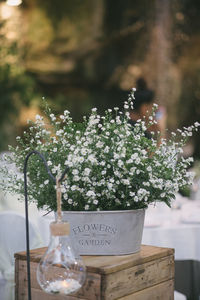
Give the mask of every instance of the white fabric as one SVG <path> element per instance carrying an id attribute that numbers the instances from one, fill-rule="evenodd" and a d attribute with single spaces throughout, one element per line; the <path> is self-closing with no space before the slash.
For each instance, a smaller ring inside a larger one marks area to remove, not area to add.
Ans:
<path id="1" fill-rule="evenodd" d="M 194 180 L 192 188 L 191 198 L 194 200 L 200 200 L 200 178 L 198 178 Z"/>
<path id="2" fill-rule="evenodd" d="M 23 195 L 13 194 L 4 191 L 0 189 L 0 211 L 10 211 L 17 212 L 25 216 L 25 208 L 24 197 Z M 32 224 L 34 224 L 37 229 L 38 233 L 41 237 L 42 241 L 42 246 L 47 246 L 49 241 L 49 229 L 48 222 L 44 221 L 42 217 L 45 212 L 41 211 L 42 212 L 39 212 L 35 203 L 29 203 L 28 212 L 29 210 L 29 219 Z M 7 162 L 3 161 L 0 160 L 0 166 L 9 168 L 9 170 L 13 171 L 18 175 L 16 176 L 21 177 L 23 178 L 23 174 L 19 173 L 15 165 L 13 164 L 8 164 Z M 9 155 L 13 155 L 9 152 L 3 152 L 5 153 L 0 153 L 0 158 L 2 158 L 4 154 Z M 0 182 L 3 175 L 0 172 Z M 48 216 L 47 218 L 44 220 L 48 220 Z M 45 227 L 45 230 L 43 230 L 43 227 Z M 42 229 L 41 233 L 40 229 Z M 21 201 L 18 200 L 20 199 Z"/>
<path id="3" fill-rule="evenodd" d="M 196 260 L 200 261 L 200 201 L 189 200 L 178 196 L 172 207 L 172 209 L 168 208 L 165 204 L 159 203 L 155 207 L 151 206 L 147 209 L 145 219 L 145 223 L 142 242 L 144 244 L 157 246 L 164 247 L 175 248 L 175 260 Z"/>
<path id="4" fill-rule="evenodd" d="M 29 217 L 30 222 L 34 225 L 37 231 L 43 246 L 47 246 L 49 241 L 49 225 L 48 225 L 50 221 L 48 222 L 49 218 L 49 214 L 45 217 L 42 216 L 46 213 L 48 212 L 44 211 L 39 211 L 35 203 L 29 203 L 28 209 Z M 9 193 L 5 193 L 0 190 L 0 212 L 7 211 L 19 213 L 25 217 L 25 205 L 24 201 L 19 201 L 19 195 L 13 195 Z M 53 218 L 50 219 L 53 220 Z"/>
<path id="5" fill-rule="evenodd" d="M 0 190 L 0 276 L 0 300 L 10 300 L 14 299 L 14 253 L 25 250 L 26 249 L 25 222 L 25 209 L 24 196 L 14 195 L 6 193 Z M 31 203 L 28 208 L 30 225 L 29 227 L 30 247 L 31 249 L 41 247 L 48 245 L 49 239 L 49 222 L 44 221 L 42 216 L 44 212 L 40 212 L 39 213 L 35 203 Z M 17 171 L 14 164 L 9 165 L 9 169 Z M 1 166 L 8 165 L 5 163 L 0 162 Z M 23 174 L 18 173 L 18 176 L 23 177 Z M 0 172 L 0 180 L 3 176 Z M 43 232 L 40 235 L 40 229 Z M 22 201 L 18 201 L 20 197 Z M 1 152 L 0 156 L 4 154 Z M 44 220 L 48 220 L 48 217 Z"/>
<path id="6" fill-rule="evenodd" d="M 174 293 L 174 300 L 187 300 L 186 296 L 176 291 Z"/>
<path id="7" fill-rule="evenodd" d="M 55 221 L 55 217 L 54 212 L 51 212 L 47 214 L 47 212 L 42 210 L 38 212 L 38 216 L 37 223 L 38 229 L 40 233 L 43 243 L 44 246 L 48 246 L 50 239 L 50 228 L 49 230 L 50 223 Z"/>
<path id="8" fill-rule="evenodd" d="M 5 300 L 12 300 L 14 296 L 14 253 L 21 251 L 26 250 L 26 239 L 25 220 L 24 216 L 20 214 L 15 212 L 6 211 L 4 212 L 0 212 L 0 270 L 4 279 L 7 281 L 5 287 L 4 292 L 5 296 Z M 41 240 L 36 231 L 33 225 L 30 222 L 29 226 L 30 248 L 31 249 L 37 248 L 41 246 Z"/>

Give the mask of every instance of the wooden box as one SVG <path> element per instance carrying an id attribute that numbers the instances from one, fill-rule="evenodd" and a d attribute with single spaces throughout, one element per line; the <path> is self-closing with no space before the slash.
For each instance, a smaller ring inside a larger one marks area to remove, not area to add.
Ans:
<path id="1" fill-rule="evenodd" d="M 44 293 L 38 285 L 36 277 L 36 271 L 37 265 L 41 257 L 46 248 L 32 250 L 30 254 L 31 258 L 31 270 L 32 300 L 74 300 L 78 299 L 85 300 L 115 300 L 113 299 L 123 300 L 174 300 L 174 249 L 146 246 L 142 246 L 141 251 L 135 254 L 123 256 L 85 256 L 83 257 L 87 270 L 87 279 L 82 289 L 76 294 L 68 296 L 57 296 Z M 26 256 L 26 252 L 15 253 L 15 271 L 16 293 L 16 300 L 23 300 L 28 299 L 27 292 Z"/>

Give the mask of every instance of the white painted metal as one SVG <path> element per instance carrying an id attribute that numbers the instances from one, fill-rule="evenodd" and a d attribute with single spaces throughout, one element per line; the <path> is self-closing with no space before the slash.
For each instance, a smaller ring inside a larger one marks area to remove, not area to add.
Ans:
<path id="1" fill-rule="evenodd" d="M 101 212 L 93 211 L 86 212 L 66 211 L 63 212 L 63 220 L 70 222 L 70 235 L 73 244 L 79 254 L 86 255 L 123 255 L 138 252 L 140 249 L 144 223 L 145 209 L 140 209 L 138 210 L 108 211 L 99 211 Z"/>

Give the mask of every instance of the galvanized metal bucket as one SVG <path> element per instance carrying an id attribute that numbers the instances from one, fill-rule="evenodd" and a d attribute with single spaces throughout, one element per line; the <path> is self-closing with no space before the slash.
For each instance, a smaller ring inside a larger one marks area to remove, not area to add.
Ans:
<path id="1" fill-rule="evenodd" d="M 122 255 L 134 253 L 140 251 L 143 230 L 145 211 L 143 208 L 138 210 L 110 211 L 91 211 L 87 212 L 67 211 L 63 211 L 63 220 L 70 222 L 70 236 L 73 244 L 79 254 L 84 255 Z"/>

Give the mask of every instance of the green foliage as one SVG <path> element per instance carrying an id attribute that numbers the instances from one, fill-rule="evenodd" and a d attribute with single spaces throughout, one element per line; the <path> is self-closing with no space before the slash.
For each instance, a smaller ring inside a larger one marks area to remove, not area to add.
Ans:
<path id="1" fill-rule="evenodd" d="M 191 194 L 191 187 L 189 186 L 185 186 L 187 187 L 181 188 L 179 189 L 179 193 L 184 197 L 190 198 Z"/>
<path id="2" fill-rule="evenodd" d="M 183 87 L 182 92 L 178 106 L 180 120 L 179 121 L 180 126 L 187 126 L 192 122 L 196 120 L 200 120 L 200 67 L 196 66 L 196 71 L 193 67 L 192 70 L 187 70 L 187 74 L 183 74 L 183 83 L 182 81 Z M 191 141 L 194 147 L 194 154 L 193 154 L 195 159 L 199 159 L 200 157 L 200 146 L 199 148 L 200 140 L 200 135 L 196 133 L 193 137 L 192 141 Z"/>
<path id="3" fill-rule="evenodd" d="M 73 21 L 82 19 L 83 18 L 87 17 L 91 8 L 91 1 L 89 0 L 81 1 L 83 0 L 75 0 L 71 1 L 67 0 L 68 1 L 58 0 L 57 1 L 51 0 L 45 1 L 37 0 L 38 4 L 39 5 L 41 9 L 43 9 L 50 18 L 54 25 L 55 27 L 61 19 L 67 16 L 67 17 Z"/>
<path id="4" fill-rule="evenodd" d="M 0 150 L 5 149 L 7 145 L 8 132 L 6 132 L 6 128 L 9 123 L 13 123 L 13 128 L 16 121 L 16 118 L 22 105 L 29 105 L 30 101 L 34 98 L 36 94 L 34 90 L 35 86 L 34 80 L 26 73 L 22 65 L 19 53 L 18 45 L 15 41 L 9 42 L 4 35 L 0 35 L 0 138 Z M 0 27 L 2 28 L 5 24 L 1 22 Z"/>
<path id="5" fill-rule="evenodd" d="M 151 140 L 145 136 L 146 130 L 156 123 L 154 117 L 158 105 L 154 105 L 152 115 L 145 120 L 138 120 L 133 128 L 129 121 L 129 110 L 133 108 L 134 93 L 129 96 L 128 102 L 124 101 L 124 113 L 117 108 L 106 110 L 103 116 L 97 115 L 97 109 L 93 108 L 89 117 L 84 117 L 82 124 L 73 121 L 68 110 L 57 118 L 46 105 L 45 112 L 50 122 L 46 123 L 46 118 L 36 114 L 36 122 L 30 124 L 29 131 L 24 133 L 23 139 L 17 136 L 18 147 L 10 148 L 12 154 L 4 157 L 7 163 L 15 163 L 21 173 L 22 172 L 26 155 L 32 150 L 37 150 L 43 154 L 53 175 L 58 176 L 68 167 L 67 175 L 62 183 L 61 189 L 63 194 L 63 210 L 120 210 L 146 208 L 150 202 L 161 201 L 170 206 L 176 192 L 181 188 L 192 182 L 192 174 L 186 171 L 193 159 L 181 157 L 182 147 L 192 132 L 197 130 L 200 124 L 198 123 L 172 134 L 171 138 L 168 142 L 164 139 L 158 144 L 153 132 Z M 51 210 L 56 210 L 55 185 L 50 179 L 39 157 L 35 155 L 30 157 L 28 170 L 29 184 L 29 194 L 32 200 L 37 203 L 38 208 L 45 207 Z M 23 194 L 23 180 L 18 174 L 9 172 L 8 168 L 0 169 L 6 179 L 2 184 L 7 191 Z M 176 137 L 180 136 L 179 143 Z"/>

